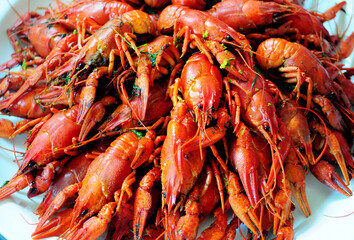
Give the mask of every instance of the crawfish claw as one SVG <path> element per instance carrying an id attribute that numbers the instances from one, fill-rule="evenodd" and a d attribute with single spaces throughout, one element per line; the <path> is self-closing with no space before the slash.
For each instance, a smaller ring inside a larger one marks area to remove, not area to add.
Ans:
<path id="1" fill-rule="evenodd" d="M 70 233 L 70 234 L 67 239 L 75 240 L 80 239 L 96 239 L 102 235 L 106 230 L 115 212 L 115 208 L 117 204 L 116 202 L 112 202 L 105 205 L 98 214 L 97 216 L 92 217 L 86 221 L 85 222 L 82 227 L 75 231 Z"/>
<path id="2" fill-rule="evenodd" d="M 17 176 L 4 185 L 0 190 L 0 200 L 12 194 L 25 188 L 31 184 L 33 180 L 33 176 L 30 174 L 22 174 Z"/>
<path id="3" fill-rule="evenodd" d="M 250 203 L 246 195 L 241 193 L 241 187 L 239 184 L 237 176 L 233 173 L 229 173 L 231 174 L 228 177 L 228 185 L 229 201 L 232 208 L 237 217 L 255 234 L 259 234 L 258 233 L 257 229 L 261 229 L 260 224 L 258 217 L 254 211 L 254 209 Z"/>
<path id="4" fill-rule="evenodd" d="M 62 234 L 69 228 L 72 215 L 72 209 L 66 209 L 57 214 L 59 215 L 58 216 L 54 218 L 47 223 L 41 226 L 38 225 L 34 232 L 31 234 L 32 239 L 39 239 L 51 237 L 56 236 L 58 236 Z"/>
<path id="5" fill-rule="evenodd" d="M 321 182 L 331 188 L 337 191 L 346 196 L 352 196 L 352 192 L 343 181 L 335 171 L 333 166 L 327 162 L 323 160 L 322 160 L 310 167 L 310 170 L 315 177 Z"/>

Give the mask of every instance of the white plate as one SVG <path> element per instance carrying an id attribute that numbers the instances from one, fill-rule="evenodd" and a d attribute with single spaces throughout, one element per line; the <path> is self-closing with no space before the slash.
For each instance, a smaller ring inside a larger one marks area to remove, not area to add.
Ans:
<path id="1" fill-rule="evenodd" d="M 339 237 L 345 240 L 354 239 L 354 232 L 352 228 L 354 220 L 354 201 L 353 197 L 348 198 L 326 187 L 313 178 L 309 173 L 306 178 L 306 190 L 312 214 L 309 218 L 305 218 L 298 207 L 294 212 L 295 223 L 294 226 L 296 239 L 301 240 L 314 239 L 331 240 Z M 43 196 L 36 197 L 32 199 L 26 198 L 27 188 L 25 190 L 14 194 L 0 202 L 0 232 L 7 240 L 30 239 L 31 234 L 35 228 L 34 224 L 38 222 L 37 217 L 33 213 Z M 19 18 L 11 9 L 9 4 L 4 0 L 2 0 L 0 11 L 0 21 L 1 25 L 0 34 L 0 64 L 9 59 L 12 49 L 7 39 L 5 30 Z M 0 185 L 11 178 L 18 169 L 16 163 L 13 162 L 14 157 L 13 153 L 0 149 Z M 349 0 L 345 8 L 347 14 L 341 12 L 328 28 L 333 32 L 337 31 L 334 22 L 339 26 L 339 33 L 341 34 L 346 26 L 353 12 L 353 0 Z M 25 13 L 28 8 L 28 1 L 32 10 L 39 6 L 48 6 L 49 0 L 8 0 L 21 14 Z M 323 0 L 319 2 L 307 0 L 306 3 L 307 9 L 323 11 L 334 4 L 334 1 Z M 26 136 L 20 136 L 15 139 L 17 151 L 24 151 L 23 143 Z M 0 146 L 13 150 L 12 142 L 8 140 L 0 139 Z M 354 58 L 352 53 L 350 58 L 343 62 L 348 66 L 354 66 Z M 347 35 L 354 31 L 354 22 L 348 31 Z M 349 188 L 354 191 L 353 180 Z M 237 239 L 242 239 L 238 232 Z M 16 122 L 17 118 L 10 118 Z M 208 226 L 210 222 L 202 224 Z M 242 233 L 246 234 L 245 229 Z"/>

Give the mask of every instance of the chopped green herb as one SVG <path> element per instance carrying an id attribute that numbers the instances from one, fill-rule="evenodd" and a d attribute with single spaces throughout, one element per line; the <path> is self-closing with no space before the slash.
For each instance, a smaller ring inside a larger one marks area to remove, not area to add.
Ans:
<path id="1" fill-rule="evenodd" d="M 254 86 L 256 82 L 258 75 L 256 74 L 255 78 L 254 79 L 251 86 L 251 89 L 253 89 Z M 258 91 L 258 90 L 255 90 Z M 257 89 L 257 88 L 256 89 Z"/>
<path id="2" fill-rule="evenodd" d="M 229 59 L 224 59 L 223 63 L 220 65 L 220 69 L 224 69 L 224 68 L 232 66 L 230 65 L 230 61 L 235 59 L 236 58 L 231 58 Z"/>
<path id="3" fill-rule="evenodd" d="M 228 185 L 227 177 L 224 177 L 224 186 L 227 187 Z"/>
<path id="4" fill-rule="evenodd" d="M 209 34 L 208 31 L 205 31 L 203 34 L 203 38 L 207 38 Z"/>
<path id="5" fill-rule="evenodd" d="M 181 42 L 181 38 L 177 35 L 176 37 L 176 41 L 175 43 L 176 49 L 178 47 L 180 42 Z"/>
<path id="6" fill-rule="evenodd" d="M 27 79 L 27 68 L 26 59 L 24 59 L 22 63 L 22 70 L 23 68 L 25 75 L 24 73 L 25 77 L 24 81 L 28 80 Z"/>
<path id="7" fill-rule="evenodd" d="M 135 130 L 130 130 L 139 137 L 137 138 L 140 139 L 144 136 L 143 133 L 140 132 Z"/>

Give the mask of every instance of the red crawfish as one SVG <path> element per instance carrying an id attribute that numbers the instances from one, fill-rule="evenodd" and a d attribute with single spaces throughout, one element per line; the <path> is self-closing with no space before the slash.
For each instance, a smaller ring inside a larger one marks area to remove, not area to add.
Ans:
<path id="1" fill-rule="evenodd" d="M 141 133 L 130 131 L 118 137 L 111 143 L 109 148 L 105 152 L 101 154 L 92 161 L 82 182 L 77 184 L 71 185 L 67 187 L 54 199 L 41 219 L 40 224 L 44 224 L 57 210 L 61 208 L 63 203 L 70 197 L 78 193 L 72 216 L 69 230 L 72 234 L 72 239 L 76 236 L 82 236 L 88 234 L 85 230 L 91 231 L 92 227 L 89 222 L 95 222 L 96 218 L 90 218 L 95 214 L 102 211 L 102 217 L 106 215 L 111 217 L 115 211 L 113 206 L 118 204 L 113 201 L 115 192 L 119 190 L 122 197 L 126 192 L 130 196 L 130 185 L 136 180 L 132 171 L 131 164 L 135 162 L 141 164 L 147 160 L 154 149 L 154 144 L 155 134 L 153 130 L 149 130 L 143 138 Z M 84 221 L 86 225 L 77 232 L 76 228 L 80 226 Z M 98 228 L 97 233 L 105 229 Z"/>
<path id="2" fill-rule="evenodd" d="M 223 81 L 219 69 L 214 65 L 209 62 L 205 54 L 197 53 L 189 58 L 182 71 L 180 79 L 176 80 L 173 98 L 174 106 L 177 102 L 177 96 L 176 92 L 181 88 L 182 95 L 188 107 L 194 111 L 199 127 L 205 128 L 208 121 L 208 117 L 218 109 L 222 93 Z"/>
<path id="3" fill-rule="evenodd" d="M 41 81 L 47 81 L 48 73 L 53 71 L 60 66 L 61 63 L 69 60 L 70 56 L 71 48 L 77 44 L 77 35 L 70 34 L 60 40 L 56 46 L 52 50 L 44 62 L 35 68 L 30 72 L 25 73 L 26 80 L 19 90 L 7 101 L 5 105 L 0 108 L 0 110 L 10 107 L 10 105 L 31 88 L 35 86 Z"/>
<path id="4" fill-rule="evenodd" d="M 287 83 L 297 83 L 293 92 L 297 93 L 298 99 L 300 95 L 300 88 L 303 82 L 308 82 L 307 99 L 307 103 L 306 107 L 310 109 L 310 105 L 312 98 L 312 92 L 327 96 L 334 93 L 339 102 L 344 96 L 339 96 L 328 73 L 317 57 L 309 50 L 303 46 L 299 44 L 287 41 L 287 40 L 279 38 L 270 38 L 261 43 L 258 47 L 257 52 L 257 59 L 260 67 L 266 70 L 274 68 L 278 70 L 282 75 Z M 345 104 L 347 101 L 343 101 Z"/>
<path id="5" fill-rule="evenodd" d="M 304 46 L 309 47 L 314 46 L 316 54 L 320 57 L 326 55 L 337 60 L 339 60 L 348 57 L 352 51 L 354 46 L 353 42 L 354 34 L 353 32 L 347 39 L 338 41 L 338 36 L 332 35 L 331 36 L 323 23 L 336 17 L 336 14 L 340 11 L 344 9 L 345 1 L 342 1 L 321 14 L 311 12 L 300 6 L 296 6 L 292 4 L 288 4 L 292 10 L 290 14 L 286 14 L 280 17 L 276 22 L 282 24 L 282 25 L 275 28 L 266 29 L 265 33 L 274 36 L 281 36 L 292 41 L 301 42 Z"/>
<path id="6" fill-rule="evenodd" d="M 42 85 L 34 88 L 30 91 L 25 93 L 14 101 L 11 106 L 10 106 L 2 111 L 10 115 L 24 118 L 29 119 L 34 119 L 42 117 L 50 113 L 51 112 L 50 107 L 41 104 L 36 98 L 42 93 L 47 90 L 47 86 Z M 0 108 L 3 108 L 11 98 L 12 94 L 10 95 L 0 101 Z"/>
<path id="7" fill-rule="evenodd" d="M 128 49 L 128 44 L 132 47 L 137 55 L 140 56 L 140 53 L 135 45 L 135 34 L 149 34 L 153 35 L 156 31 L 156 27 L 154 22 L 149 15 L 144 12 L 138 10 L 134 10 L 122 14 L 121 18 L 113 19 L 109 21 L 97 31 L 93 35 L 84 46 L 80 49 L 79 53 L 63 65 L 51 77 L 57 77 L 72 71 L 69 75 L 71 79 L 69 85 L 70 87 L 78 80 L 74 74 L 79 66 L 79 70 L 87 69 L 90 73 L 87 79 L 85 79 L 85 85 L 81 93 L 80 98 L 81 111 L 78 118 L 78 123 L 82 120 L 87 112 L 87 110 L 92 104 L 96 95 L 96 88 L 99 83 L 99 78 L 106 75 L 111 76 L 113 75 L 114 60 L 117 54 L 120 58 L 122 67 L 125 68 L 125 56 L 126 56 L 131 67 L 134 68 L 134 63 Z"/>
<path id="8" fill-rule="evenodd" d="M 193 43 L 198 49 L 206 54 L 210 62 L 213 63 L 212 58 L 209 52 L 211 49 L 205 41 L 213 40 L 214 42 L 220 46 L 223 44 L 229 44 L 237 51 L 241 52 L 236 46 L 240 47 L 242 51 L 242 55 L 247 63 L 245 64 L 253 65 L 250 43 L 243 34 L 240 34 L 223 22 L 207 13 L 198 10 L 192 9 L 182 6 L 174 5 L 170 5 L 163 10 L 160 15 L 158 24 L 158 28 L 161 33 L 173 33 L 174 39 L 174 43 L 184 35 L 182 50 L 182 57 L 186 52 L 189 43 Z M 229 61 L 229 58 L 216 58 L 220 65 L 221 64 L 226 65 L 225 62 Z M 224 68 L 237 76 L 241 75 L 234 69 L 230 67 Z"/>
<path id="9" fill-rule="evenodd" d="M 67 164 L 64 165 L 62 169 L 55 177 L 51 186 L 43 200 L 37 209 L 37 213 L 39 214 L 39 218 L 41 218 L 51 204 L 55 197 L 66 187 L 73 184 L 81 182 L 85 176 L 87 170 L 90 164 L 93 160 L 88 151 L 86 151 L 69 160 Z M 32 238 L 36 239 L 60 235 L 69 227 L 70 221 L 70 217 L 67 217 L 72 215 L 72 209 L 67 209 L 60 213 L 53 219 L 46 224 L 38 224 L 35 230 L 32 234 Z M 100 150 L 102 150 L 106 148 L 105 144 L 100 144 L 97 148 Z M 71 204 L 69 200 L 67 203 L 69 205 L 74 203 L 73 200 Z"/>
<path id="10" fill-rule="evenodd" d="M 141 102 L 133 110 L 134 117 L 143 122 L 147 113 L 149 90 L 154 86 L 156 78 L 165 75 L 169 75 L 171 71 L 171 79 L 174 73 L 178 68 L 180 64 L 180 56 L 175 46 L 174 47 L 172 37 L 162 35 L 157 37 L 150 42 L 142 46 L 137 50 L 142 54 L 136 59 L 137 65 L 137 69 L 132 98 Z M 130 106 L 129 97 L 123 84 L 130 78 L 132 78 L 135 74 L 133 70 L 129 69 L 121 74 L 117 80 L 117 84 L 122 101 Z"/>
<path id="11" fill-rule="evenodd" d="M 97 31 L 94 33 L 92 38 L 80 49 L 79 53 L 59 69 L 53 76 L 55 77 L 71 71 L 70 77 L 74 76 L 76 68 L 80 65 L 80 68 L 94 69 L 96 67 L 108 66 L 108 71 L 112 76 L 114 59 L 116 55 L 120 56 L 121 64 L 124 68 L 125 66 L 124 57 L 122 56 L 126 55 L 130 65 L 134 67 L 130 53 L 129 54 L 127 43 L 131 46 L 137 55 L 141 55 L 137 48 L 134 40 L 136 34 L 150 34 L 154 35 L 156 32 L 156 27 L 155 22 L 151 19 L 149 15 L 144 12 L 137 10 L 132 10 L 121 15 L 121 18 L 110 20 Z"/>
<path id="12" fill-rule="evenodd" d="M 232 119 L 231 121 L 235 128 L 240 121 L 241 116 L 243 120 L 251 129 L 257 129 L 264 137 L 268 142 L 275 152 L 278 150 L 274 147 L 277 142 L 278 133 L 279 129 L 278 125 L 278 121 L 276 113 L 275 103 L 270 91 L 263 77 L 253 69 L 245 66 L 239 56 L 234 55 L 229 52 L 228 54 L 234 59 L 230 63 L 230 65 L 237 69 L 246 81 L 244 81 L 231 74 L 228 74 L 224 81 L 226 87 L 227 97 Z M 215 48 L 215 51 L 226 51 L 222 48 Z M 211 49 L 217 45 L 212 45 Z"/>
<path id="13" fill-rule="evenodd" d="M 54 24 L 50 23 L 51 16 L 48 11 L 44 16 L 42 16 L 35 12 L 27 12 L 16 21 L 12 28 L 8 29 L 7 32 L 11 45 L 15 51 L 12 55 L 12 59 L 8 61 L 0 66 L 1 71 L 2 70 L 11 68 L 24 61 L 27 66 L 33 65 L 37 65 L 43 62 L 44 60 L 56 46 L 61 40 L 64 37 L 69 33 L 67 29 L 60 25 L 55 23 Z M 27 41 L 23 39 L 28 39 Z"/>
<path id="14" fill-rule="evenodd" d="M 36 186 L 35 171 L 43 169 L 51 174 L 51 175 L 56 172 L 56 165 L 52 164 L 60 164 L 60 160 L 69 152 L 65 149 L 71 145 L 78 142 L 80 135 L 83 136 L 94 127 L 94 123 L 89 127 L 90 122 L 96 122 L 101 120 L 105 112 L 104 103 L 105 105 L 105 100 L 95 103 L 92 109 L 93 114 L 87 115 L 91 118 L 84 125 L 78 124 L 75 122 L 78 112 L 78 105 L 76 105 L 70 109 L 61 111 L 55 114 L 46 121 L 41 127 L 26 151 L 21 167 L 9 183 L 0 189 L 0 197 L 1 199 L 6 197 L 17 191 L 21 190 L 27 186 L 32 185 L 28 193 L 28 196 L 34 196 L 41 193 L 39 186 Z M 108 99 L 111 97 L 105 97 Z"/>
<path id="15" fill-rule="evenodd" d="M 177 105 L 178 94 L 179 88 L 181 90 L 185 104 L 194 112 L 196 120 L 198 123 L 198 130 L 194 138 L 190 139 L 184 146 L 187 151 L 192 151 L 199 148 L 199 149 L 210 146 L 217 157 L 218 161 L 222 164 L 224 169 L 227 169 L 221 158 L 217 156 L 215 147 L 213 145 L 225 136 L 230 118 L 229 115 L 224 107 L 219 107 L 221 100 L 223 82 L 218 68 L 214 65 L 210 63 L 205 55 L 200 53 L 198 53 L 191 56 L 183 68 L 180 79 L 176 79 L 172 90 L 171 97 L 174 105 Z M 210 119 L 217 119 L 217 123 L 216 126 L 209 125 Z"/>
<path id="16" fill-rule="evenodd" d="M 172 208 L 176 203 L 178 195 L 184 196 L 189 192 L 196 182 L 203 167 L 206 154 L 206 150 L 204 147 L 201 152 L 198 147 L 193 151 L 186 152 L 184 148 L 184 144 L 194 137 L 198 128 L 197 124 L 192 113 L 187 111 L 188 107 L 184 101 L 179 101 L 172 110 L 171 115 L 171 119 L 168 124 L 167 129 L 167 133 L 161 152 L 161 167 L 162 171 L 161 182 L 162 182 L 164 198 L 168 208 L 168 212 L 170 212 Z"/>

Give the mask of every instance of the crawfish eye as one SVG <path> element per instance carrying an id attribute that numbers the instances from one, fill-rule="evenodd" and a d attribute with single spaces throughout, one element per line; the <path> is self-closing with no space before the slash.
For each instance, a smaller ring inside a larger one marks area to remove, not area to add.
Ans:
<path id="1" fill-rule="evenodd" d="M 35 162 L 31 160 L 28 164 L 27 167 L 33 167 L 35 164 Z"/>
<path id="2" fill-rule="evenodd" d="M 264 130 L 266 131 L 270 131 L 270 127 L 268 123 L 264 123 L 263 126 Z"/>
<path id="3" fill-rule="evenodd" d="M 226 38 L 228 41 L 232 40 L 232 37 L 229 35 L 227 35 Z"/>
<path id="4" fill-rule="evenodd" d="M 81 215 L 86 215 L 88 212 L 88 210 L 87 209 L 83 210 L 80 214 Z"/>
<path id="5" fill-rule="evenodd" d="M 79 63 L 77 67 L 80 69 L 84 67 L 84 64 L 83 63 Z"/>
<path id="6" fill-rule="evenodd" d="M 305 152 L 305 148 L 304 147 L 300 147 L 299 149 L 300 153 L 304 154 Z"/>
<path id="7" fill-rule="evenodd" d="M 69 18 L 68 17 L 66 14 L 62 17 L 65 19 Z"/>

